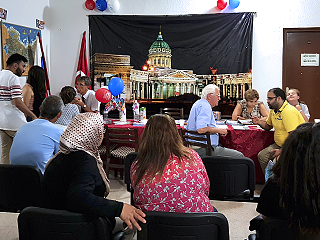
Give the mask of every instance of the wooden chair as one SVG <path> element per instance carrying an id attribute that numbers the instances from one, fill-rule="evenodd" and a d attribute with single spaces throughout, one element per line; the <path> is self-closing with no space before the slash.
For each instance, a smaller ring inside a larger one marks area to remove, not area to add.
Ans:
<path id="1" fill-rule="evenodd" d="M 203 148 L 206 150 L 206 154 L 204 155 L 211 156 L 212 154 L 212 149 L 210 137 L 210 133 L 208 132 L 204 134 L 200 134 L 196 131 L 189 130 L 181 128 L 180 127 L 179 131 L 182 138 L 185 146 L 190 147 L 198 147 Z"/>
<path id="2" fill-rule="evenodd" d="M 117 170 L 120 169 L 120 175 L 123 180 L 123 173 L 125 168 L 124 164 L 124 160 L 129 153 L 134 152 L 138 152 L 139 142 L 138 137 L 138 133 L 136 128 L 109 128 L 106 125 L 105 130 L 106 128 L 105 136 L 107 161 L 106 166 L 106 173 L 109 174 L 109 169 L 112 168 L 115 172 L 115 176 L 117 176 Z"/>
<path id="3" fill-rule="evenodd" d="M 184 117 L 184 112 L 183 108 L 160 108 L 160 113 L 163 114 L 167 114 L 171 116 L 175 119 L 183 119 Z"/>

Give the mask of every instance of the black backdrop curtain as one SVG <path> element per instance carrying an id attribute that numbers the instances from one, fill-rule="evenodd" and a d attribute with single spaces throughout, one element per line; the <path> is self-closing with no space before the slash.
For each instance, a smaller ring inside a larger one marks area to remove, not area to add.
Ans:
<path id="1" fill-rule="evenodd" d="M 90 39 L 90 55 L 97 53 L 119 54 L 124 55 L 130 55 L 131 59 L 131 65 L 136 69 L 140 70 L 148 58 L 148 51 L 151 45 L 157 38 L 160 26 L 163 40 L 168 43 L 172 51 L 172 69 L 193 70 L 195 74 L 211 74 L 210 67 L 219 69 L 216 74 L 248 72 L 252 67 L 252 43 L 253 13 L 225 13 L 223 14 L 152 16 L 140 15 L 93 15 L 89 16 Z"/>

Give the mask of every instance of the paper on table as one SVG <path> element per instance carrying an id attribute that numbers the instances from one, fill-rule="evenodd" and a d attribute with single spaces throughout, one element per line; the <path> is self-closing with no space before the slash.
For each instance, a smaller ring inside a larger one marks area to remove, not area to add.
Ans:
<path id="1" fill-rule="evenodd" d="M 238 125 L 234 125 L 232 126 L 234 130 L 251 130 L 246 126 Z"/>
<path id="2" fill-rule="evenodd" d="M 228 126 L 226 125 L 216 125 L 216 128 L 224 129 L 228 129 Z"/>
<path id="3" fill-rule="evenodd" d="M 122 125 L 131 124 L 131 122 L 125 121 L 115 121 L 117 122 L 112 122 L 116 125 Z"/>

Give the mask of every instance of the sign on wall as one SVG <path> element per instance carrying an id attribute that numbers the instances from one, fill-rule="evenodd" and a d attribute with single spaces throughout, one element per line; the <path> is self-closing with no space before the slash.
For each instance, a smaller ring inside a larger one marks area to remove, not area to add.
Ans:
<path id="1" fill-rule="evenodd" d="M 319 66 L 319 54 L 316 53 L 312 54 L 307 54 L 303 53 L 305 54 L 301 54 L 301 66 Z"/>

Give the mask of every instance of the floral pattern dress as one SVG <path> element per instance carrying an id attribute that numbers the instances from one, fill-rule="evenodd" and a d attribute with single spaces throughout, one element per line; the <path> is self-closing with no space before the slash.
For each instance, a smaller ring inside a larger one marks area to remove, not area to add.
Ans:
<path id="1" fill-rule="evenodd" d="M 244 98 L 243 100 L 239 100 L 238 102 L 241 106 L 242 107 L 242 111 L 241 116 L 247 119 L 251 118 L 255 116 L 258 116 L 256 117 L 261 118 L 262 116 L 260 110 L 260 104 L 264 104 L 263 103 L 262 101 L 258 101 L 257 104 L 258 105 L 255 105 L 251 113 L 250 114 L 247 110 L 247 102 Z"/>
<path id="2" fill-rule="evenodd" d="M 194 161 L 191 162 L 184 159 L 180 162 L 176 156 L 171 156 L 160 179 L 159 173 L 151 179 L 147 172 L 137 186 L 135 180 L 135 172 L 134 168 L 135 164 L 134 162 L 131 169 L 131 180 L 134 187 L 134 201 L 135 205 L 145 211 L 185 212 L 187 213 L 194 212 L 214 212 L 213 208 L 208 197 L 210 184 L 208 176 L 204 165 L 200 157 L 194 150 L 190 150 L 191 152 L 190 158 Z"/>

